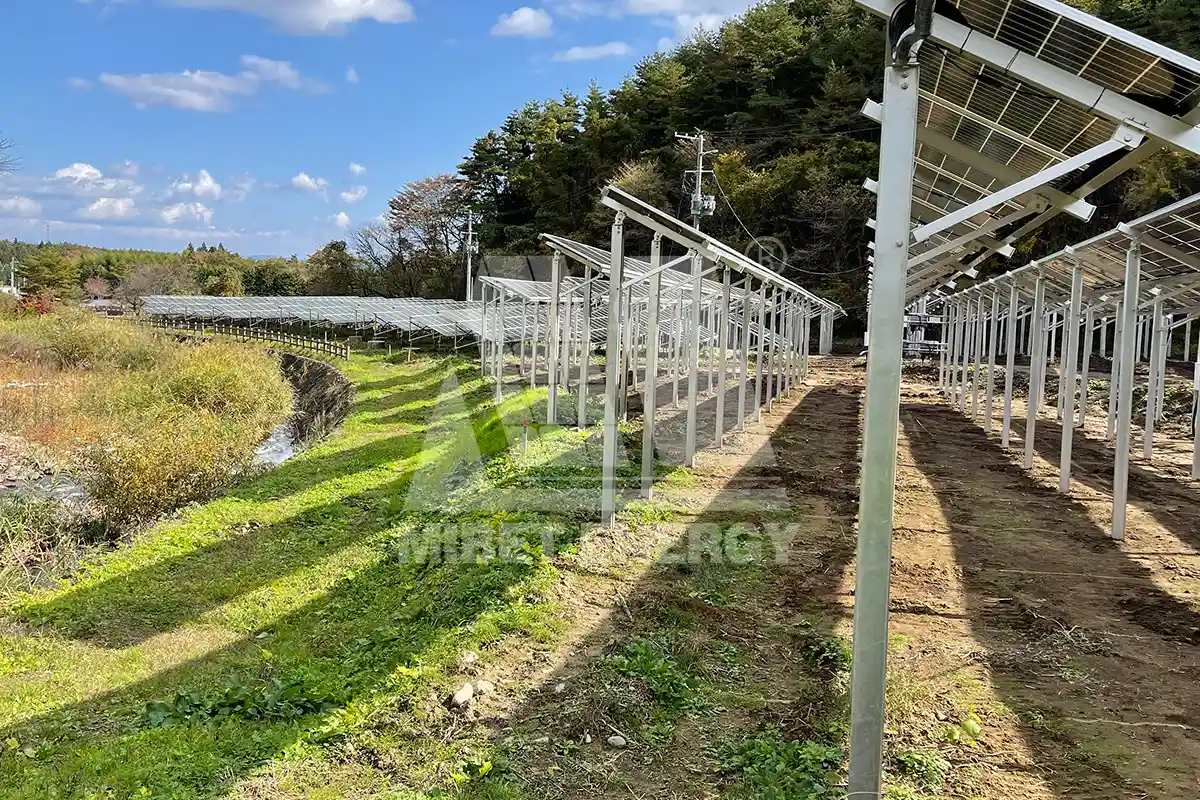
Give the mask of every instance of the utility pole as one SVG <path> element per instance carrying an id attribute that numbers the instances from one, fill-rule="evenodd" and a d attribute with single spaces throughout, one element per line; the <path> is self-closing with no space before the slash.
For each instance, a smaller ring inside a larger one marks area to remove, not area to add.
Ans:
<path id="1" fill-rule="evenodd" d="M 472 300 L 472 277 L 473 255 L 478 252 L 478 247 L 473 230 L 474 212 L 469 210 L 468 215 L 468 226 L 466 246 L 466 301 Z"/>
<path id="2" fill-rule="evenodd" d="M 690 342 L 688 349 L 688 405 L 686 423 L 684 462 L 687 467 L 694 466 L 697 434 L 699 375 L 701 359 L 702 277 L 703 258 L 693 251 L 691 262 L 691 296 Z M 715 197 L 703 195 L 704 159 L 716 151 L 705 151 L 705 133 L 698 129 L 694 135 L 676 133 L 676 138 L 693 143 L 696 150 L 696 169 L 688 174 L 694 174 L 694 184 L 692 196 L 692 216 L 694 226 L 699 229 L 701 218 L 715 213 Z"/>
<path id="3" fill-rule="evenodd" d="M 697 130 L 696 134 L 675 134 L 675 138 L 693 143 L 696 148 L 696 169 L 688 171 L 684 174 L 695 175 L 692 197 L 692 205 L 691 214 L 694 226 L 699 230 L 701 217 L 711 216 L 715 213 L 716 203 L 715 196 L 703 194 L 702 189 L 703 175 L 707 173 L 711 174 L 712 170 L 705 170 L 704 165 L 705 158 L 710 155 L 714 155 L 719 151 L 713 150 L 709 151 L 705 149 L 706 134 L 702 131 Z"/>

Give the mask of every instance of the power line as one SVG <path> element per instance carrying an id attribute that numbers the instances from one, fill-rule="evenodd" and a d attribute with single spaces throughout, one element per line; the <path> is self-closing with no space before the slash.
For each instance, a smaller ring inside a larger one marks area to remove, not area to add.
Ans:
<path id="1" fill-rule="evenodd" d="M 818 276 L 831 276 L 861 272 L 863 268 L 859 268 L 829 272 L 822 272 L 802 269 L 780 259 L 764 247 L 759 240 L 748 228 L 738 215 L 722 186 L 715 171 L 713 173 L 714 180 L 721 195 L 735 219 L 744 231 L 759 248 L 760 254 L 764 252 L 774 260 L 783 266 L 797 272 Z"/>

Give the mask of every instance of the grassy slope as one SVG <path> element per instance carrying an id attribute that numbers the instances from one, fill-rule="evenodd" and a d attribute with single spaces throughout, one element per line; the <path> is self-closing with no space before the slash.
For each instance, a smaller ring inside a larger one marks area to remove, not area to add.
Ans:
<path id="1" fill-rule="evenodd" d="M 535 546 L 524 560 L 501 564 L 421 567 L 395 558 L 398 546 L 424 519 L 445 518 L 459 501 L 463 517 L 489 523 L 499 518 L 545 520 L 550 514 L 519 509 L 496 513 L 462 499 L 484 490 L 461 464 L 462 424 L 469 418 L 485 456 L 505 450 L 505 431 L 483 385 L 467 362 L 421 361 L 399 367 L 369 356 L 346 367 L 359 392 L 357 406 L 341 432 L 299 458 L 216 501 L 190 509 L 145 533 L 132 547 L 102 557 L 74 584 L 24 600 L 0 625 L 0 774 L 4 797 L 106 796 L 205 797 L 241 791 L 274 760 L 292 766 L 271 772 L 278 792 L 331 771 L 340 751 L 375 747 L 397 768 L 347 777 L 357 790 L 385 790 L 388 772 L 405 774 L 407 786 L 444 785 L 475 743 L 407 735 L 403 725 L 373 726 L 389 710 L 408 709 L 416 721 L 429 714 L 447 685 L 446 672 L 466 649 L 481 650 L 506 637 L 552 638 L 560 624 L 544 593 L 556 573 Z M 192 706 L 230 710 L 221 694 L 245 687 L 236 702 L 282 718 L 248 720 L 244 711 L 196 725 L 149 726 L 145 703 L 194 695 Z M 530 415 L 528 395 L 507 399 L 504 410 L 512 420 Z M 293 688 L 291 704 L 263 693 L 271 678 Z M 327 700 L 335 710 L 294 719 L 284 716 Z M 568 488 L 545 507 L 572 508 Z M 488 471 L 512 469 L 506 455 L 492 462 Z M 345 796 L 330 777 L 328 796 Z"/>
<path id="2" fill-rule="evenodd" d="M 520 445 L 521 420 L 545 418 L 533 391 L 511 396 L 498 410 L 470 363 L 441 360 L 395 366 L 378 356 L 358 358 L 346 368 L 358 389 L 358 404 L 341 431 L 317 448 L 218 500 L 189 510 L 143 534 L 133 546 L 102 557 L 74 584 L 29 598 L 0 615 L 0 794 L 6 798 L 85 797 L 353 798 L 515 800 L 536 797 L 626 797 L 632 782 L 645 797 L 733 790 L 736 797 L 801 797 L 841 759 L 839 748 L 779 740 L 779 702 L 802 710 L 801 737 L 839 743 L 845 673 L 843 645 L 811 630 L 777 599 L 784 576 L 772 573 L 770 546 L 743 567 L 699 569 L 664 558 L 680 528 L 697 510 L 678 498 L 708 495 L 688 470 L 661 469 L 660 500 L 631 502 L 622 515 L 624 530 L 580 539 L 596 512 L 599 445 L 595 433 L 532 426 L 527 454 Z M 497 526 L 524 535 L 522 559 L 416 566 L 401 557 L 423 523 L 450 521 L 467 533 Z M 440 700 L 463 681 L 462 652 L 479 652 L 478 674 L 505 676 L 498 707 L 484 703 L 482 715 L 450 714 Z M 585 661 L 531 681 L 545 685 L 526 698 L 511 667 L 529 650 L 563 646 L 566 636 Z M 789 520 L 792 511 L 746 502 L 735 491 L 695 520 Z M 196 709 L 221 716 L 155 728 L 147 704 L 171 720 Z M 633 741 L 619 765 L 603 740 L 617 727 Z M 629 597 L 609 624 L 587 618 L 615 596 Z M 536 545 L 549 537 L 558 556 L 551 561 Z M 469 466 L 476 448 L 488 459 L 484 471 Z M 546 688 L 561 679 L 571 687 L 561 694 Z"/>

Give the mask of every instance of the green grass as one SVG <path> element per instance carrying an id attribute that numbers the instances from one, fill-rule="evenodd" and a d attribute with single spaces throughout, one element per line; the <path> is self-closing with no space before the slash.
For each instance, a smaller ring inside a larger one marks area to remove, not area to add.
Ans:
<path id="1" fill-rule="evenodd" d="M 600 451 L 570 429 L 541 426 L 524 457 L 519 448 L 521 420 L 539 418 L 533 392 L 518 394 L 495 409 L 490 389 L 467 361 L 425 359 L 398 365 L 369 354 L 343 367 L 358 389 L 357 404 L 339 433 L 279 469 L 151 528 L 126 547 L 94 558 L 71 583 L 17 600 L 0 620 L 0 794 L 7 798 L 261 796 L 262 786 L 318 798 L 370 791 L 415 798 L 435 789 L 509 798 L 509 790 L 469 771 L 487 747 L 476 726 L 449 726 L 441 700 L 463 650 L 476 650 L 484 664 L 508 638 L 548 642 L 560 633 L 561 620 L 546 596 L 557 574 L 542 546 L 566 547 L 578 536 L 595 505 L 594 465 Z M 414 562 L 409 556 L 430 552 L 431 541 L 462 560 Z"/>

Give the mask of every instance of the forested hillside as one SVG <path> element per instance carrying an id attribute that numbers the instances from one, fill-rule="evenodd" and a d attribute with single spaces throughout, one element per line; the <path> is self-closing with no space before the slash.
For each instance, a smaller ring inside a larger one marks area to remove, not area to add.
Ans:
<path id="1" fill-rule="evenodd" d="M 43 243 L 36 245 L 15 241 L 0 241 L 0 270 L 4 284 L 9 281 L 9 265 L 14 266 L 20 287 L 32 293 L 45 293 L 61 299 L 115 296 L 133 302 L 147 294 L 288 295 L 304 293 L 313 282 L 313 275 L 307 264 L 296 258 L 249 259 L 229 251 L 222 245 L 188 245 L 179 253 L 153 251 L 102 249 L 67 243 Z"/>
<path id="2" fill-rule="evenodd" d="M 477 141 L 459 171 L 474 184 L 474 201 L 483 214 L 482 250 L 523 254 L 537 249 L 536 234 L 547 231 L 602 243 L 612 216 L 598 208 L 597 190 L 615 177 L 642 197 L 683 217 L 692 188 L 682 179 L 693 166 L 695 152 L 675 141 L 674 132 L 708 131 L 720 154 L 704 191 L 717 196 L 717 214 L 703 223 L 706 230 L 746 249 L 754 236 L 782 241 L 787 261 L 765 260 L 794 279 L 841 302 L 862 323 L 868 234 L 865 222 L 874 213 L 875 197 L 861 188 L 865 177 L 876 175 L 878 128 L 858 113 L 865 98 L 881 96 L 883 22 L 855 9 L 851 0 L 769 0 L 714 33 L 702 33 L 670 52 L 643 60 L 621 86 L 607 93 L 594 85 L 585 97 L 565 91 L 561 97 L 525 106 Z M 1193 160 L 1165 155 L 1093 197 L 1100 210 L 1089 227 L 1098 231 L 1171 198 L 1200 190 L 1200 175 Z M 1080 3 L 1085 9 L 1191 55 L 1200 54 L 1200 5 L 1191 0 L 1105 0 Z M 1049 251 L 1081 238 L 1089 229 L 1063 218 L 1023 245 L 1024 250 Z M 634 227 L 634 248 L 645 250 L 645 232 Z"/>

